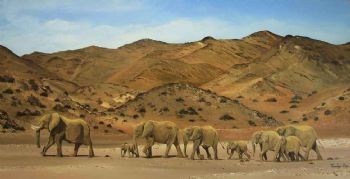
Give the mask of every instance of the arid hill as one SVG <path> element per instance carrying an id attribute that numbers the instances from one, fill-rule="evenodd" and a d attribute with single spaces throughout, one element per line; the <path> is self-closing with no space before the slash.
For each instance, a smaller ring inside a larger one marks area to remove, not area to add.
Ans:
<path id="1" fill-rule="evenodd" d="M 4 47 L 0 48 L 2 76 L 15 78 L 16 83 L 0 82 L 1 87 L 16 90 L 24 82 L 29 84 L 32 78 L 40 87 L 38 92 L 29 90 L 25 93 L 2 94 L 7 101 L 0 109 L 9 113 L 11 118 L 22 119 L 14 114 L 19 110 L 23 110 L 29 107 L 9 107 L 15 97 L 28 102 L 28 96 L 34 95 L 46 106 L 47 110 L 32 108 L 41 112 L 52 111 L 59 111 L 75 117 L 84 117 L 95 125 L 101 120 L 125 129 L 142 119 L 175 120 L 182 126 L 192 124 L 211 124 L 221 128 L 244 128 L 252 126 L 247 122 L 255 119 L 250 115 L 255 112 L 283 123 L 307 123 L 328 130 L 328 125 L 337 125 L 341 128 L 349 127 L 350 105 L 348 88 L 350 88 L 350 44 L 336 45 L 305 37 L 288 35 L 284 37 L 265 31 L 259 31 L 241 39 L 216 39 L 212 37 L 206 37 L 199 41 L 180 44 L 173 44 L 147 39 L 140 40 L 115 49 L 111 49 L 93 46 L 75 50 L 63 51 L 49 54 L 37 52 L 19 57 Z M 46 85 L 54 92 L 47 97 L 40 95 Z M 269 125 L 263 120 L 253 121 L 258 126 Z M 226 114 L 236 120 L 218 120 Z M 221 103 L 219 99 L 226 99 L 229 103 Z M 159 111 L 166 106 L 170 111 Z M 147 112 L 140 112 L 141 105 Z M 183 103 L 175 100 L 182 97 Z M 161 95 L 163 89 L 167 95 Z M 205 102 L 199 100 L 203 97 Z"/>

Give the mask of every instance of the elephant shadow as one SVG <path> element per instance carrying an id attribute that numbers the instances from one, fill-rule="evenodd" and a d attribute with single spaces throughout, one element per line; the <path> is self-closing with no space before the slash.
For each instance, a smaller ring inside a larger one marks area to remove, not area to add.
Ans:
<path id="1" fill-rule="evenodd" d="M 80 155 L 74 156 L 71 154 L 69 155 L 62 155 L 62 157 L 64 157 L 77 158 L 82 157 L 87 157 L 90 155 Z M 53 154 L 47 154 L 43 157 L 57 157 L 57 155 Z M 102 157 L 100 156 L 93 156 L 96 157 Z"/>
<path id="2" fill-rule="evenodd" d="M 161 155 L 152 155 L 152 158 L 165 158 Z M 176 155 L 168 155 L 168 158 L 175 158 L 178 156 Z M 145 156 L 143 157 L 141 158 L 148 158 Z"/>

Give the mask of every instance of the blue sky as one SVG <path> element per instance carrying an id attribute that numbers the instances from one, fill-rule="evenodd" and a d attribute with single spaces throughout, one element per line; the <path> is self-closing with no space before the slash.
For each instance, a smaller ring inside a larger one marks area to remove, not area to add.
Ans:
<path id="1" fill-rule="evenodd" d="M 260 30 L 268 30 L 281 35 L 289 34 L 306 36 L 336 44 L 350 42 L 350 0 L 214 0 L 141 0 L 137 1 L 129 0 L 101 0 L 97 1 L 83 0 L 0 0 L 0 44 L 9 48 L 20 55 L 35 51 L 50 52 L 80 48 L 92 45 L 113 48 L 144 38 L 150 38 L 167 42 L 182 42 L 195 41 L 209 35 L 214 37 L 227 39 L 240 38 Z"/>

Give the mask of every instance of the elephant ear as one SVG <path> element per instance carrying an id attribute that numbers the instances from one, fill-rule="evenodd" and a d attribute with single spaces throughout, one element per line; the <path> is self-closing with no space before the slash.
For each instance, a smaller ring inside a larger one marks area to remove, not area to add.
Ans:
<path id="1" fill-rule="evenodd" d="M 142 137 L 146 137 L 150 135 L 152 132 L 154 128 L 154 126 L 153 122 L 147 121 L 149 122 L 147 122 L 144 124 Z"/>
<path id="2" fill-rule="evenodd" d="M 284 132 L 284 136 L 287 137 L 287 136 L 291 136 L 295 135 L 295 133 L 296 129 L 292 126 L 288 126 L 290 127 L 286 127 Z"/>
<path id="3" fill-rule="evenodd" d="M 49 130 L 50 132 L 55 128 L 57 127 L 61 119 L 60 118 L 59 114 L 57 113 L 53 113 L 52 112 L 51 117 L 49 124 Z"/>
<path id="4" fill-rule="evenodd" d="M 191 137 L 190 138 L 191 140 L 195 140 L 201 138 L 203 134 L 202 129 L 198 127 L 197 127 L 193 129 L 193 132 Z"/>

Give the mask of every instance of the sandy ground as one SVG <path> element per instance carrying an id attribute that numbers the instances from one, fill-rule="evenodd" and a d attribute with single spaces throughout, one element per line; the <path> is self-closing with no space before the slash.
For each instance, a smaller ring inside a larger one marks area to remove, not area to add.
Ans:
<path id="1" fill-rule="evenodd" d="M 0 134 L 0 178 L 73 178 L 77 179 L 82 178 L 187 178 L 195 179 L 204 178 L 234 178 L 235 176 L 253 178 L 279 178 L 280 176 L 314 178 L 319 178 L 319 176 L 332 177 L 336 176 L 346 178 L 350 177 L 350 138 L 344 138 L 322 139 L 320 143 L 324 146 L 320 149 L 325 160 L 321 161 L 314 160 L 299 162 L 262 162 L 257 160 L 257 154 L 252 161 L 244 162 L 240 162 L 235 155 L 235 160 L 226 160 L 227 155 L 224 149 L 220 148 L 219 155 L 220 160 L 216 161 L 212 160 L 190 160 L 183 158 L 175 158 L 175 147 L 171 151 L 172 158 L 162 158 L 164 151 L 164 145 L 155 145 L 153 152 L 155 157 L 151 159 L 142 158 L 121 158 L 119 149 L 117 146 L 120 136 L 94 136 L 95 144 L 94 149 L 97 157 L 91 158 L 86 157 L 88 153 L 86 147 L 81 147 L 79 151 L 80 156 L 76 157 L 69 156 L 73 153 L 73 146 L 66 143 L 63 147 L 64 158 L 56 158 L 56 146 L 51 147 L 46 158 L 40 155 L 41 150 L 32 143 L 34 138 L 31 134 Z M 316 155 L 312 152 L 311 158 L 315 159 Z"/>

